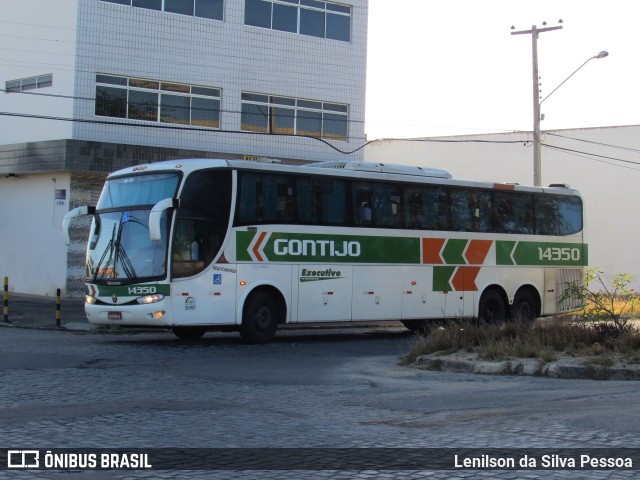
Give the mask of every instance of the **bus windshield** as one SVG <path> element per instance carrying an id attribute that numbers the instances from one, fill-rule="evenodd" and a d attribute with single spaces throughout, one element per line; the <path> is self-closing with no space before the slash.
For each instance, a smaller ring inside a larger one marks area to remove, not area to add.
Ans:
<path id="1" fill-rule="evenodd" d="M 94 229 L 94 236 L 89 246 L 87 262 L 87 280 L 98 283 L 116 281 L 120 283 L 132 283 L 166 276 L 167 242 L 166 233 L 163 240 L 151 241 L 149 233 L 149 217 L 150 209 L 134 210 L 115 211 L 96 214 Z M 161 228 L 163 232 L 167 232 L 167 215 L 164 211 L 161 221 Z"/>
<path id="2" fill-rule="evenodd" d="M 167 211 L 162 214 L 161 222 L 162 240 L 151 240 L 149 230 L 149 216 L 152 206 L 166 198 L 174 198 L 181 178 L 179 173 L 157 173 L 119 177 L 107 180 L 97 206 L 88 250 L 87 267 L 87 281 L 99 283 L 110 282 L 125 283 L 133 283 L 166 276 L 168 233 Z"/>

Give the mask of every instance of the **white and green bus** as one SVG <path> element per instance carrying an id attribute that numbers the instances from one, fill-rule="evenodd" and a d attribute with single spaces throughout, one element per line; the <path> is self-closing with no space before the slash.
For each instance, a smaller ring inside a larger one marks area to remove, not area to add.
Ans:
<path id="1" fill-rule="evenodd" d="M 587 246 L 584 241 L 583 203 L 579 193 L 562 184 L 546 188 L 455 180 L 443 170 L 361 162 L 326 162 L 301 166 L 233 160 L 194 159 L 162 162 L 123 169 L 109 175 L 96 207 L 79 207 L 66 214 L 62 229 L 67 241 L 71 219 L 82 214 L 93 215 L 87 250 L 86 277 L 86 313 L 91 324 L 170 328 L 179 338 L 198 339 L 208 330 L 236 330 L 251 344 L 271 341 L 279 325 L 326 322 L 399 321 L 416 331 L 435 319 L 471 317 L 494 321 L 517 317 L 532 318 L 576 308 L 560 298 L 566 282 L 581 281 L 587 261 Z"/>

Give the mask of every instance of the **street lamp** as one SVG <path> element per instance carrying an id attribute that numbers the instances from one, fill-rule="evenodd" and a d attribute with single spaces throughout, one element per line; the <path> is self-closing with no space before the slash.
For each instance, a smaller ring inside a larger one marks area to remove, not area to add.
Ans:
<path id="1" fill-rule="evenodd" d="M 540 126 L 541 118 L 540 108 L 542 103 L 547 99 L 574 75 L 589 62 L 594 59 L 600 59 L 608 56 L 608 51 L 601 51 L 596 55 L 588 59 L 555 88 L 545 97 L 541 100 L 539 100 L 539 89 L 534 99 L 534 126 L 533 135 L 534 157 L 534 186 L 541 186 L 541 128 Z M 538 87 L 537 77 L 534 88 Z M 533 68 L 537 71 L 537 65 Z"/>
<path id="2" fill-rule="evenodd" d="M 550 27 L 546 27 L 546 22 L 542 22 L 545 27 L 539 28 L 535 25 L 529 30 L 519 31 L 512 31 L 511 35 L 531 34 L 532 38 L 533 76 L 533 109 L 534 123 L 533 127 L 534 175 L 534 186 L 541 186 L 541 136 L 540 125 L 541 117 L 540 108 L 542 103 L 557 90 L 590 61 L 594 59 L 599 59 L 608 56 L 608 52 L 602 51 L 596 55 L 588 59 L 561 83 L 548 95 L 544 99 L 540 100 L 538 65 L 537 42 L 540 33 L 563 29 L 561 25 Z M 564 23 L 560 19 L 558 23 Z M 515 30 L 515 26 L 510 29 Z"/>

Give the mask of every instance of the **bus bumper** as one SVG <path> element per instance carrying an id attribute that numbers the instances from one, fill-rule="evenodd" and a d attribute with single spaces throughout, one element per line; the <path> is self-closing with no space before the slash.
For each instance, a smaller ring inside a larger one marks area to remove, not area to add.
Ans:
<path id="1" fill-rule="evenodd" d="M 127 305 L 125 309 L 123 306 L 103 304 L 93 304 L 85 303 L 85 311 L 89 323 L 96 325 L 148 326 L 149 327 L 167 327 L 172 326 L 170 310 L 171 306 L 170 297 L 163 300 L 152 304 L 144 305 Z"/>

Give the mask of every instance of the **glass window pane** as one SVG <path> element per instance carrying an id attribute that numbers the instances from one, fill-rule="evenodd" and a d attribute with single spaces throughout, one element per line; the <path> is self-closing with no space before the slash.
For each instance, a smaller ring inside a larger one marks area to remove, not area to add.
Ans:
<path id="1" fill-rule="evenodd" d="M 245 0 L 245 25 L 255 26 L 265 28 L 271 28 L 271 15 L 272 3 L 260 0 Z"/>
<path id="2" fill-rule="evenodd" d="M 301 5 L 308 6 L 325 10 L 325 2 L 314 0 L 301 0 Z"/>
<path id="3" fill-rule="evenodd" d="M 224 0 L 195 0 L 195 16 L 200 17 L 219 20 L 223 20 L 224 11 Z"/>
<path id="4" fill-rule="evenodd" d="M 303 34 L 317 37 L 324 38 L 325 34 L 325 13 L 323 12 L 300 8 L 300 33 Z"/>
<path id="5" fill-rule="evenodd" d="M 10 81 L 6 81 L 5 88 L 7 92 L 19 92 L 20 90 L 20 80 L 14 80 Z"/>
<path id="6" fill-rule="evenodd" d="M 327 10 L 332 11 L 340 12 L 344 13 L 349 14 L 351 13 L 351 9 L 350 6 L 344 5 L 340 5 L 328 3 L 326 4 Z"/>
<path id="7" fill-rule="evenodd" d="M 165 0 L 165 4 L 164 9 L 167 12 L 180 14 L 187 15 L 193 15 L 194 11 L 194 7 L 193 0 Z"/>
<path id="8" fill-rule="evenodd" d="M 105 75 L 97 74 L 96 77 L 96 82 L 99 83 L 103 83 L 117 85 L 121 85 L 126 86 L 127 84 L 127 78 L 121 77 L 117 77 Z"/>
<path id="9" fill-rule="evenodd" d="M 169 123 L 190 124 L 190 98 L 186 96 L 169 95 L 163 94 L 161 98 L 160 121 Z"/>
<path id="10" fill-rule="evenodd" d="M 568 235 L 576 233 L 582 230 L 582 203 L 579 197 L 568 197 L 562 196 L 558 198 L 558 215 L 559 219 L 558 226 L 560 235 Z"/>
<path id="11" fill-rule="evenodd" d="M 305 135 L 317 137 L 321 137 L 322 117 L 321 112 L 314 112 L 298 110 L 297 113 L 297 122 L 296 135 Z"/>
<path id="12" fill-rule="evenodd" d="M 147 9 L 160 10 L 162 9 L 162 0 L 132 0 L 132 4 L 134 7 L 147 8 Z"/>
<path id="13" fill-rule="evenodd" d="M 344 115 L 323 113 L 323 138 L 338 140 L 347 140 L 348 134 L 348 123 L 347 116 Z"/>
<path id="14" fill-rule="evenodd" d="M 326 19 L 327 23 L 326 28 L 326 38 L 349 42 L 350 40 L 350 28 L 351 20 L 350 16 L 332 14 L 328 13 Z"/>
<path id="15" fill-rule="evenodd" d="M 102 1 L 106 1 L 110 3 L 113 3 L 127 5 L 131 6 L 131 0 L 104 0 Z"/>
<path id="16" fill-rule="evenodd" d="M 283 105 L 295 106 L 296 102 L 295 99 L 291 98 L 281 97 L 276 97 L 272 96 L 271 98 L 270 96 L 270 103 L 274 104 Z"/>
<path id="17" fill-rule="evenodd" d="M 195 95 L 199 95 L 215 97 L 220 97 L 220 89 L 209 88 L 201 87 L 197 87 L 193 86 L 192 88 L 191 86 L 191 93 Z"/>
<path id="18" fill-rule="evenodd" d="M 268 132 L 268 107 L 266 106 L 249 104 L 242 104 L 241 121 L 241 130 L 257 132 Z"/>
<path id="19" fill-rule="evenodd" d="M 193 125 L 212 128 L 220 128 L 220 101 L 212 99 L 196 97 L 192 97 L 191 102 L 191 124 Z"/>
<path id="20" fill-rule="evenodd" d="M 37 78 L 37 84 L 38 88 L 42 88 L 52 86 L 52 74 L 48 74 L 50 75 L 42 75 Z"/>
<path id="21" fill-rule="evenodd" d="M 297 18 L 298 8 L 296 7 L 274 4 L 273 7 L 273 21 L 272 28 L 275 30 L 285 31 L 295 33 L 297 32 Z"/>
<path id="22" fill-rule="evenodd" d="M 323 108 L 324 110 L 328 110 L 338 112 L 348 113 L 348 106 L 346 105 L 335 104 L 327 103 L 323 103 Z"/>
<path id="23" fill-rule="evenodd" d="M 96 86 L 96 94 L 95 115 L 120 118 L 126 118 L 126 113 L 127 91 L 124 89 L 112 87 Z"/>
<path id="24" fill-rule="evenodd" d="M 167 83 L 163 82 L 161 85 L 161 89 L 167 91 L 179 92 L 188 94 L 190 91 L 190 87 L 187 85 L 179 84 Z"/>
<path id="25" fill-rule="evenodd" d="M 242 93 L 241 99 L 244 101 L 250 101 L 255 102 L 268 103 L 269 101 L 269 97 L 265 95 L 254 94 L 250 93 Z"/>
<path id="26" fill-rule="evenodd" d="M 21 89 L 24 90 L 28 90 L 37 88 L 37 81 L 36 77 L 29 77 L 31 78 L 22 79 L 21 84 Z"/>
<path id="27" fill-rule="evenodd" d="M 131 90 L 129 91 L 128 110 L 128 118 L 142 120 L 157 121 L 158 99 L 158 93 L 144 92 Z"/>
<path id="28" fill-rule="evenodd" d="M 153 89 L 155 90 L 159 89 L 159 82 L 152 81 L 140 79 L 135 79 L 131 78 L 130 80 L 129 78 L 129 86 L 139 88 Z"/>
<path id="29" fill-rule="evenodd" d="M 316 102 L 304 100 L 298 100 L 298 104 L 297 102 L 298 107 L 314 109 L 321 110 L 322 108 L 322 103 L 320 102 Z"/>
<path id="30" fill-rule="evenodd" d="M 548 195 L 536 195 L 535 200 L 536 232 L 536 234 L 543 235 L 556 235 L 558 230 L 557 227 L 558 221 L 556 199 L 554 196 Z"/>
<path id="31" fill-rule="evenodd" d="M 272 119 L 271 132 L 279 134 L 289 134 L 293 135 L 295 132 L 294 128 L 295 124 L 295 110 L 291 109 L 279 108 L 271 107 Z"/>

